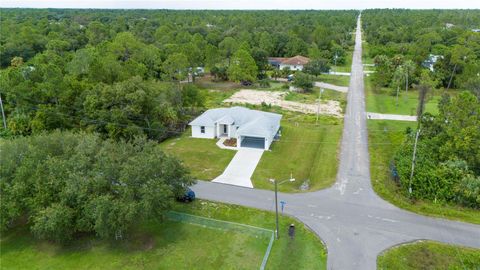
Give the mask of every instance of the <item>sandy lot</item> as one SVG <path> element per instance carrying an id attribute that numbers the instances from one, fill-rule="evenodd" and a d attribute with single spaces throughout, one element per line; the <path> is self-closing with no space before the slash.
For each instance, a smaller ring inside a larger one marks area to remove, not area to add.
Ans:
<path id="1" fill-rule="evenodd" d="M 275 91 L 260 91 L 256 90 L 242 89 L 222 102 L 229 103 L 251 104 L 258 105 L 264 102 L 273 106 L 278 106 L 286 110 L 305 113 L 316 114 L 318 109 L 320 114 L 332 115 L 338 117 L 343 117 L 342 110 L 338 101 L 329 101 L 321 103 L 319 109 L 316 104 L 308 104 L 297 102 L 283 100 L 287 92 Z"/>

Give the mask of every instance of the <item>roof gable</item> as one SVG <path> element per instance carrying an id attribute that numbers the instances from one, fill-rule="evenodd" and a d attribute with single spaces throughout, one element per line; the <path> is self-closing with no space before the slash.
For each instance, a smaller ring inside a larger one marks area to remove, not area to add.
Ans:
<path id="1" fill-rule="evenodd" d="M 303 65 L 307 64 L 310 60 L 309 58 L 303 56 L 297 55 L 282 62 L 283 65 Z"/>
<path id="2" fill-rule="evenodd" d="M 252 110 L 247 108 L 236 106 L 237 107 L 211 109 L 206 111 L 201 115 L 188 124 L 190 125 L 201 126 L 215 126 L 215 123 L 226 124 L 234 124 L 239 127 L 236 134 L 247 136 L 261 136 L 263 137 L 274 136 L 280 126 L 280 122 L 282 115 L 274 113 Z"/>

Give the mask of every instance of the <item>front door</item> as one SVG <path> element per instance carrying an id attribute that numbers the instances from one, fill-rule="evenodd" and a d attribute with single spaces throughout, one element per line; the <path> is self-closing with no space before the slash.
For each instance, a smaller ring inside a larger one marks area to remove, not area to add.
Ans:
<path id="1" fill-rule="evenodd" d="M 227 125 L 223 125 L 223 133 L 226 134 L 227 134 Z"/>

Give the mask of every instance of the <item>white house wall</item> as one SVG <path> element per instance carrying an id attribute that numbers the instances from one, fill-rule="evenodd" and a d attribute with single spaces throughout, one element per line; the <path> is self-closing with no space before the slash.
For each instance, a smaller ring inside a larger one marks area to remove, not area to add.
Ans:
<path id="1" fill-rule="evenodd" d="M 211 139 L 215 138 L 215 128 L 213 127 L 205 126 L 205 133 L 201 133 L 201 126 L 192 126 L 192 137 L 197 138 L 211 138 Z"/>
<path id="2" fill-rule="evenodd" d="M 303 69 L 303 65 L 288 65 L 280 64 L 279 67 L 280 70 L 282 70 L 286 67 L 290 69 L 291 70 L 302 71 Z"/>

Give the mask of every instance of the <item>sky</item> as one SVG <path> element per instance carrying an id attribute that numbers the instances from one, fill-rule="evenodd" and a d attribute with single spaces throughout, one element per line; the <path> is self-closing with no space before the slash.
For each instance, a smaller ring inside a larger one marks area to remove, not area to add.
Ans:
<path id="1" fill-rule="evenodd" d="M 226 0 L 222 1 L 216 0 L 0 0 L 0 7 L 19 7 L 42 8 L 96 8 L 119 9 L 354 9 L 387 8 L 438 9 L 480 9 L 480 0 L 377 0 L 291 0 Z"/>

